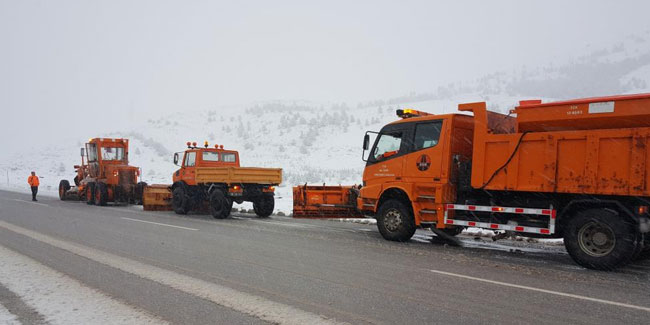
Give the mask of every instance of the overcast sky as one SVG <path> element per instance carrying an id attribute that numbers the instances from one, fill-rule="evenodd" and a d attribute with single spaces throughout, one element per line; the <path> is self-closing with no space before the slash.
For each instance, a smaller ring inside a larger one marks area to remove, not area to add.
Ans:
<path id="1" fill-rule="evenodd" d="M 281 1 L 48 1 L 0 0 L 0 108 L 2 112 L 1 144 L 6 145 L 12 134 L 21 134 L 21 139 L 32 141 L 59 132 L 74 133 L 76 127 L 105 129 L 107 123 L 118 129 L 148 115 L 190 109 L 203 109 L 275 99 L 354 103 L 358 101 L 392 97 L 415 91 L 429 91 L 441 84 L 475 77 L 491 72 L 566 60 L 586 52 L 589 47 L 611 44 L 628 35 L 650 29 L 650 1 Z M 28 135 L 30 129 L 42 130 L 35 136 Z"/>

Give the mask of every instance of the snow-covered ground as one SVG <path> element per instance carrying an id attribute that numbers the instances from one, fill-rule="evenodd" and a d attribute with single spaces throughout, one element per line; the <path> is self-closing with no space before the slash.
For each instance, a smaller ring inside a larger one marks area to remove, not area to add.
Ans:
<path id="1" fill-rule="evenodd" d="M 4 306 L 0 304 L 0 324 L 9 325 L 17 325 L 21 324 L 18 320 L 16 316 L 9 312 Z"/>
<path id="2" fill-rule="evenodd" d="M 136 309 L 122 302 L 116 300 L 65 275 L 13 251 L 0 246 L 0 283 L 18 296 L 28 305 L 44 317 L 48 324 L 106 324 L 110 323 L 129 324 L 164 324 L 164 321 L 142 310 Z M 0 304 L 0 324 L 18 324 L 16 317 Z"/>

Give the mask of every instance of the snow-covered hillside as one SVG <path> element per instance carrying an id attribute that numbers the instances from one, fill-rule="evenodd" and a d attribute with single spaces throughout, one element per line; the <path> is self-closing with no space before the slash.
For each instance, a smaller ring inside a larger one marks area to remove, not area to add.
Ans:
<path id="1" fill-rule="evenodd" d="M 152 116 L 137 123 L 137 127 L 126 129 L 116 126 L 113 132 L 80 136 L 67 131 L 53 137 L 55 145 L 19 144 L 0 165 L 0 170 L 7 179 L 0 181 L 0 187 L 27 190 L 26 179 L 31 169 L 42 175 L 42 191 L 55 192 L 60 179 L 73 177 L 73 165 L 79 163 L 79 149 L 88 137 L 125 137 L 131 140 L 131 163 L 142 168 L 142 180 L 151 183 L 170 183 L 172 172 L 177 168 L 172 162 L 173 153 L 184 150 L 186 141 L 224 145 L 225 148 L 239 150 L 242 166 L 281 167 L 284 171 L 284 182 L 277 192 L 276 210 L 288 213 L 291 209 L 291 186 L 307 183 L 350 184 L 360 183 L 364 163 L 361 159 L 363 134 L 368 130 L 378 130 L 385 124 L 396 119 L 395 109 L 407 107 L 434 113 L 456 112 L 457 105 L 464 102 L 487 101 L 490 109 L 506 112 L 517 104 L 519 100 L 535 98 L 547 100 L 650 91 L 650 34 L 646 33 L 640 36 L 631 37 L 605 49 L 598 49 L 564 63 L 532 68 L 526 67 L 507 72 L 496 72 L 471 81 L 451 83 L 437 88 L 433 91 L 352 104 L 272 101 L 232 107 L 225 109 L 182 110 L 170 115 Z"/>

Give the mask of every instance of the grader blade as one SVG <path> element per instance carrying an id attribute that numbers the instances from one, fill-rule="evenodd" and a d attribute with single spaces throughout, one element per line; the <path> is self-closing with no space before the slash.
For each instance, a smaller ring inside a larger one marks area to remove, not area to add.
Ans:
<path id="1" fill-rule="evenodd" d="M 356 203 L 359 192 L 357 186 L 322 186 L 305 185 L 301 186 L 297 186 L 293 188 L 293 218 L 356 218 L 363 217 L 362 213 L 356 208 Z"/>
<path id="2" fill-rule="evenodd" d="M 144 188 L 143 195 L 143 209 L 146 211 L 168 211 L 172 210 L 172 206 L 171 201 L 172 197 L 171 186 L 169 185 L 155 184 L 153 185 L 148 185 Z"/>

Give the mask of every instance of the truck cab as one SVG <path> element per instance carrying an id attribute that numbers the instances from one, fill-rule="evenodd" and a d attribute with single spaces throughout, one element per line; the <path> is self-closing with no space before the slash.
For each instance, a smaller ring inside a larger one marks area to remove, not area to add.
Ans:
<path id="1" fill-rule="evenodd" d="M 216 145 L 210 149 L 206 141 L 203 147 L 197 147 L 195 143 L 188 142 L 186 151 L 174 154 L 174 163 L 180 167 L 173 175 L 173 182 L 182 181 L 189 185 L 197 185 L 196 174 L 197 167 L 240 167 L 239 152 L 231 150 L 225 150 L 222 145 Z"/>
<path id="2" fill-rule="evenodd" d="M 412 203 L 415 226 L 439 224 L 441 228 L 445 228 L 442 218 L 444 203 L 456 201 L 456 184 L 459 161 L 469 161 L 472 156 L 473 121 L 471 116 L 457 114 L 433 115 L 412 110 L 401 110 L 397 113 L 402 119 L 386 125 L 377 133 L 371 150 L 367 153 L 366 166 L 363 175 L 363 183 L 357 204 L 359 209 L 373 216 L 386 200 L 399 200 Z M 369 133 L 364 142 L 364 150 L 368 149 Z"/>

